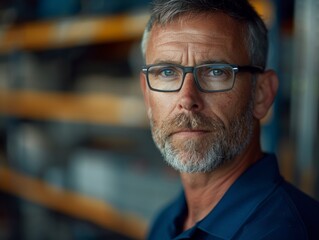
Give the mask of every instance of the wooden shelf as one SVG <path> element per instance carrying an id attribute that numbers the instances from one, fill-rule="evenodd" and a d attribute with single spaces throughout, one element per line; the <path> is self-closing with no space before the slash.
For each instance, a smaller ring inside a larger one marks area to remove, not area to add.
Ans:
<path id="1" fill-rule="evenodd" d="M 134 127 L 143 127 L 147 126 L 147 123 L 144 104 L 142 99 L 137 96 L 119 96 L 110 94 L 92 93 L 81 94 L 27 91 L 0 90 L 0 114 L 10 116 L 40 120 L 52 120 L 75 121 L 98 124 L 116 125 Z"/>
<path id="2" fill-rule="evenodd" d="M 136 239 L 144 239 L 146 232 L 147 226 L 145 222 L 139 218 L 135 216 L 121 213 L 108 204 L 104 201 L 65 190 L 54 186 L 31 177 L 27 176 L 5 167 L 0 166 L 0 190 L 43 206 L 70 216 L 91 222 L 105 228 Z"/>
<path id="3" fill-rule="evenodd" d="M 259 14 L 261 15 L 266 24 L 266 25 L 271 26 L 273 23 L 275 19 L 275 8 L 274 4 L 270 1 L 258 0 L 250 0 L 251 3 Z"/>
<path id="4" fill-rule="evenodd" d="M 4 27 L 0 31 L 0 54 L 9 53 L 16 50 L 38 50 L 60 48 L 117 41 L 132 40 L 137 39 L 141 37 L 148 18 L 147 14 L 130 15 L 126 14 L 121 14 L 123 15 L 95 17 L 80 17 L 72 18 L 50 21 L 32 22 Z"/>
<path id="5" fill-rule="evenodd" d="M 149 17 L 148 13 L 140 13 L 138 14 L 125 14 L 110 16 L 79 16 L 72 18 L 67 18 L 58 20 L 30 22 L 16 25 L 3 26 L 0 30 L 0 54 L 9 53 L 16 50 L 39 50 L 69 47 L 110 42 L 139 39 L 141 37 Z M 260 0 L 250 0 L 256 9 L 263 17 L 269 25 L 274 19 L 273 13 L 274 11 L 274 6 L 268 2 Z"/>

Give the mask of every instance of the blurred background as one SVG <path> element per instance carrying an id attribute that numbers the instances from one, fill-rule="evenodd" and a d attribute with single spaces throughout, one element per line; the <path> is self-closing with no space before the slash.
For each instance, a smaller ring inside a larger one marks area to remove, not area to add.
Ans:
<path id="1" fill-rule="evenodd" d="M 143 239 L 151 220 L 158 209 L 180 192 L 179 175 L 164 164 L 152 140 L 139 87 L 138 74 L 143 63 L 139 47 L 139 42 L 148 17 L 148 0 L 0 0 L 0 239 L 24 239 L 28 240 L 57 239 Z M 253 4 L 264 18 L 270 30 L 271 44 L 268 67 L 276 70 L 280 77 L 280 89 L 275 105 L 263 123 L 262 140 L 264 150 L 278 155 L 282 172 L 285 178 L 315 198 L 319 199 L 318 115 L 319 77 L 319 2 L 315 0 L 251 0 Z"/>

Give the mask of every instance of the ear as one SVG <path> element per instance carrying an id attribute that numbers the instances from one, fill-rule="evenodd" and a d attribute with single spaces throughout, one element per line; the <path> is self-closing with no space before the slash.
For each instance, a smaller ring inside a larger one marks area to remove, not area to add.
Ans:
<path id="1" fill-rule="evenodd" d="M 268 70 L 263 73 L 259 75 L 256 84 L 256 86 L 254 104 L 254 117 L 260 120 L 261 119 L 266 116 L 267 113 L 274 101 L 278 88 L 278 78 L 276 74 L 273 70 Z"/>

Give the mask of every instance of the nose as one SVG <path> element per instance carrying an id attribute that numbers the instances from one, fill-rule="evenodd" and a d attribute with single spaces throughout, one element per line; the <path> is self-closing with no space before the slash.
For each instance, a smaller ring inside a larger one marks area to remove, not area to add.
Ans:
<path id="1" fill-rule="evenodd" d="M 183 85 L 180 91 L 178 92 L 179 96 L 179 101 L 178 106 L 179 110 L 190 111 L 198 111 L 202 110 L 204 104 L 203 103 L 202 94 L 197 87 L 196 83 L 195 82 L 194 75 L 190 73 L 187 73 L 184 80 Z"/>

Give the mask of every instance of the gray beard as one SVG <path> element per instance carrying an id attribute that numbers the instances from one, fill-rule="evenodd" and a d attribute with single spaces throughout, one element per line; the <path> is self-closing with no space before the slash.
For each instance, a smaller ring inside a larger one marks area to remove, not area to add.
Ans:
<path id="1" fill-rule="evenodd" d="M 246 110 L 242 113 L 236 116 L 229 124 L 228 130 L 220 119 L 208 117 L 200 113 L 187 114 L 183 113 L 179 114 L 172 119 L 162 122 L 160 128 L 151 116 L 151 121 L 152 135 L 155 143 L 167 163 L 179 172 L 194 173 L 198 173 L 211 172 L 223 165 L 230 162 L 246 148 L 252 137 L 253 127 L 253 116 L 252 111 L 253 105 L 251 101 Z M 183 142 L 177 142 L 172 139 L 171 134 L 175 129 L 186 129 L 191 129 L 189 130 L 204 129 L 212 132 L 199 139 L 194 139 L 190 138 Z"/>

